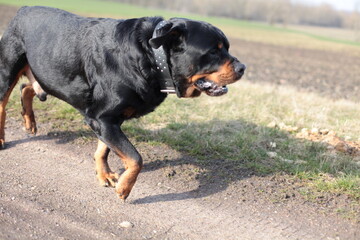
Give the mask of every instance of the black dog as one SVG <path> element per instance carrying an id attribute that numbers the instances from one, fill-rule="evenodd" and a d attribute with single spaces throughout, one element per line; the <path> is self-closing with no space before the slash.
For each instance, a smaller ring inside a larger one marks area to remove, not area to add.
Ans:
<path id="1" fill-rule="evenodd" d="M 36 133 L 36 125 L 32 107 L 32 100 L 37 93 L 33 87 L 35 80 L 45 92 L 70 104 L 83 114 L 86 121 L 96 134 L 99 139 L 95 155 L 97 176 L 102 185 L 116 187 L 116 191 L 120 198 L 126 200 L 142 167 L 142 158 L 121 130 L 120 125 L 127 119 L 136 118 L 151 112 L 165 99 L 168 93 L 174 92 L 180 97 L 197 97 L 203 92 L 211 96 L 218 96 L 227 93 L 226 86 L 241 78 L 246 67 L 228 53 L 229 43 L 224 34 L 217 28 L 207 23 L 179 18 L 174 18 L 167 21 L 159 17 L 153 17 L 124 20 L 85 18 L 61 10 L 44 7 L 24 7 L 19 10 L 1 39 L 0 46 L 0 149 L 5 146 L 4 134 L 5 108 L 10 94 L 20 76 L 24 74 L 32 76 L 32 82 L 22 87 L 23 114 L 26 128 L 32 132 Z M 111 148 L 123 161 L 126 171 L 120 176 L 110 170 L 106 159 Z"/>

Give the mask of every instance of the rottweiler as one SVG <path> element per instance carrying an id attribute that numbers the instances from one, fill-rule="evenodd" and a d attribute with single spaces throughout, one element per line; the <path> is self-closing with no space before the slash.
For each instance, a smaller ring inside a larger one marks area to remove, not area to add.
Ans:
<path id="1" fill-rule="evenodd" d="M 121 130 L 120 125 L 126 120 L 140 117 L 153 111 L 170 93 L 174 93 L 180 98 L 198 97 L 202 92 L 212 96 L 220 96 L 228 91 L 226 85 L 233 83 L 241 78 L 246 68 L 238 59 L 229 54 L 229 42 L 222 31 L 208 23 L 181 18 L 173 18 L 166 20 L 161 17 L 149 17 L 129 19 L 89 18 L 80 16 L 58 9 L 37 6 L 20 8 L 3 35 L 0 44 L 0 149 L 5 147 L 4 133 L 6 112 L 5 108 L 12 90 L 22 75 L 27 75 L 31 83 L 21 86 L 21 96 L 25 126 L 31 133 L 36 133 L 36 124 L 32 106 L 33 97 L 37 95 L 48 94 L 64 101 L 76 108 L 84 117 L 86 122 L 98 137 L 98 144 L 94 157 L 96 164 L 97 177 L 101 185 L 115 187 L 117 193 L 122 200 L 126 199 L 134 185 L 143 165 L 142 157 Z M 106 160 L 111 149 L 124 163 L 125 172 L 120 176 L 111 170 Z"/>

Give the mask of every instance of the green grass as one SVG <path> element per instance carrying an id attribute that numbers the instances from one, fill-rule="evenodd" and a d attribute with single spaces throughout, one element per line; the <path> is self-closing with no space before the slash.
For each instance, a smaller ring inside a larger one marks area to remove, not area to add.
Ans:
<path id="1" fill-rule="evenodd" d="M 356 176 L 343 174 L 343 176 L 335 177 L 331 175 L 322 173 L 320 174 L 314 174 L 307 172 L 302 172 L 297 175 L 297 177 L 303 180 L 310 181 L 310 183 L 318 193 L 329 193 L 329 192 L 341 194 L 341 193 L 345 193 L 353 197 L 354 200 L 360 200 L 360 178 L 357 174 Z M 309 197 L 313 197 L 317 195 L 315 194 L 314 196 L 313 192 L 304 192 L 303 194 Z"/>
<path id="2" fill-rule="evenodd" d="M 152 144 L 166 144 L 177 150 L 192 156 L 196 159 L 196 163 L 205 167 L 216 164 L 219 158 L 234 169 L 246 168 L 251 169 L 261 175 L 283 172 L 297 176 L 308 175 L 321 179 L 324 174 L 332 176 L 334 180 L 326 183 L 326 187 L 316 180 L 312 181 L 318 189 L 333 192 L 342 191 L 358 199 L 360 192 L 360 166 L 357 158 L 341 153 L 334 154 L 328 150 L 328 146 L 324 143 L 318 143 L 307 140 L 297 139 L 294 134 L 266 126 L 273 121 L 279 123 L 283 122 L 288 125 L 311 128 L 313 127 L 326 128 L 336 131 L 339 135 L 350 137 L 354 140 L 358 140 L 360 128 L 357 123 L 360 116 L 359 104 L 345 101 L 334 101 L 311 94 L 297 92 L 291 88 L 267 86 L 263 84 L 254 84 L 244 81 L 230 87 L 230 93 L 220 98 L 211 98 L 204 96 L 197 99 L 180 100 L 171 96 L 155 112 L 140 119 L 126 122 L 123 128 L 132 139 L 139 142 L 148 142 Z M 269 157 L 268 152 L 276 152 L 277 156 L 273 158 Z"/>
<path id="3" fill-rule="evenodd" d="M 32 6 L 36 5 L 41 6 L 49 6 L 71 11 L 75 11 L 81 13 L 91 13 L 101 15 L 128 16 L 127 17 L 135 16 L 133 17 L 141 16 L 154 15 L 159 14 L 159 11 L 146 10 L 145 8 L 139 8 L 131 5 L 125 4 L 121 4 L 109 1 L 87 0 L 63 0 L 59 1 L 45 0 L 19 0 L 15 1 L 7 0 L 0 0 L 0 3 L 5 4 L 19 6 Z"/>

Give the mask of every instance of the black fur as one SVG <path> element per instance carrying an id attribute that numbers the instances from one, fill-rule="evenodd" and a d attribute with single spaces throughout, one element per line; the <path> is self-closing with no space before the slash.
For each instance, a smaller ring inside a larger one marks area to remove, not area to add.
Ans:
<path id="1" fill-rule="evenodd" d="M 239 61 L 228 53 L 229 43 L 224 34 L 218 29 L 207 23 L 178 18 L 168 20 L 166 26 L 159 30 L 159 38 L 151 39 L 156 25 L 164 19 L 160 17 L 151 17 L 123 20 L 81 17 L 61 10 L 45 7 L 22 7 L 10 24 L 0 43 L 0 102 L 4 98 L 19 72 L 25 65 L 29 64 L 32 72 L 42 88 L 49 94 L 69 103 L 83 114 L 87 122 L 101 141 L 116 152 L 121 151 L 141 167 L 142 163 L 141 157 L 120 129 L 121 122 L 134 117 L 139 117 L 152 111 L 166 98 L 166 94 L 160 92 L 161 75 L 157 71 L 152 49 L 162 45 L 166 52 L 173 77 L 179 86 L 182 97 L 194 97 L 200 95 L 202 89 L 196 89 L 189 79 L 198 74 L 207 74 L 215 72 L 228 61 L 235 74 L 230 81 L 226 81 L 224 85 L 234 82 L 240 78 L 245 68 Z M 134 109 L 133 113 L 129 114 L 128 109 Z M 219 43 L 224 44 L 221 49 Z"/>

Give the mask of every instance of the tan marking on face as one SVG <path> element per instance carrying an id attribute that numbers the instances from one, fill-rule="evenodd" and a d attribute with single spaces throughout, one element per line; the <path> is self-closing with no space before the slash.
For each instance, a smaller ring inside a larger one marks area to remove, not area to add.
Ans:
<path id="1" fill-rule="evenodd" d="M 200 95 L 201 91 L 197 90 L 195 86 L 194 88 L 194 83 L 198 80 L 204 78 L 209 81 L 211 81 L 215 83 L 219 86 L 224 86 L 233 83 L 237 80 L 237 76 L 234 70 L 233 63 L 229 60 L 219 67 L 218 71 L 212 73 L 196 74 L 188 78 L 187 85 L 185 92 L 183 93 L 183 97 L 196 97 Z"/>
<path id="2" fill-rule="evenodd" d="M 196 87 L 192 85 L 187 88 L 183 97 L 191 98 L 200 96 L 201 94 L 201 90 L 200 92 L 197 88 L 196 90 Z"/>
<path id="3" fill-rule="evenodd" d="M 237 80 L 236 78 L 236 74 L 232 65 L 230 61 L 227 61 L 226 63 L 219 67 L 218 71 L 208 74 L 197 74 L 189 78 L 189 83 L 192 84 L 196 82 L 198 80 L 202 78 L 206 78 L 208 80 L 212 81 L 218 85 L 218 86 L 222 86 L 233 83 Z"/>

